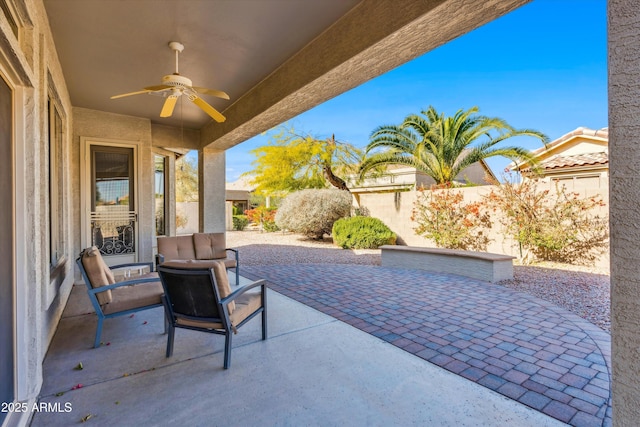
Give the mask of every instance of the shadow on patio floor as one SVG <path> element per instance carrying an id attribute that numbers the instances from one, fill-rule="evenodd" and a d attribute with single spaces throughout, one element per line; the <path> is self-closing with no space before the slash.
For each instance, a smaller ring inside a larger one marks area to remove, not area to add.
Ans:
<path id="1" fill-rule="evenodd" d="M 165 359 L 166 337 L 163 333 L 163 311 L 156 309 L 128 317 L 106 321 L 103 333 L 104 346 L 91 349 L 96 322 L 82 285 L 75 287 L 44 363 L 44 380 L 40 401 L 71 408 L 69 412 L 42 412 L 34 414 L 31 426 L 69 426 L 90 415 L 87 425 L 152 426 L 173 424 L 242 426 L 265 425 L 359 425 L 554 426 L 562 424 L 539 412 L 423 360 L 397 347 L 273 291 L 269 292 L 269 340 L 260 341 L 260 323 L 257 319 L 242 328 L 234 339 L 231 368 L 222 370 L 223 342 L 222 337 L 182 330 L 177 330 L 174 357 Z M 292 280 L 307 270 L 285 268 Z M 84 364 L 82 370 L 73 369 L 80 363 Z"/>

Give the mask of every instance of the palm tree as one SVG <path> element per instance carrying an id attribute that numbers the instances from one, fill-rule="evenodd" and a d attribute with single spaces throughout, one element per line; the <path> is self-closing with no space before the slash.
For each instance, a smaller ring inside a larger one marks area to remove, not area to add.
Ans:
<path id="1" fill-rule="evenodd" d="M 521 147 L 511 146 L 499 148 L 495 146 L 509 138 L 517 136 L 531 136 L 539 139 L 546 145 L 548 137 L 540 132 L 529 129 L 516 130 L 500 118 L 493 118 L 477 115 L 479 108 L 474 107 L 466 111 L 458 110 L 453 117 L 447 117 L 443 114 L 439 114 L 431 105 L 428 110 L 422 111 L 422 115 L 413 114 L 406 117 L 401 125 L 389 125 L 381 126 L 374 130 L 366 150 L 367 155 L 360 167 L 361 179 L 373 168 L 385 165 L 398 164 L 414 167 L 432 177 L 438 185 L 450 184 L 461 171 L 479 161 L 491 157 L 500 156 L 519 161 L 525 160 L 534 165 L 535 160 L 529 151 Z"/>

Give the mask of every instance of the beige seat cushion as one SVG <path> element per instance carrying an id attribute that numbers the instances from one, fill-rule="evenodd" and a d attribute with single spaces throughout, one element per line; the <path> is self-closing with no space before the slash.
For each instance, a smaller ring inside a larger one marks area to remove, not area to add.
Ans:
<path id="1" fill-rule="evenodd" d="M 262 306 L 262 296 L 260 292 L 248 292 L 236 298 L 236 308 L 230 316 L 231 323 L 234 327 L 239 324 L 250 315 Z M 221 323 L 196 321 L 178 318 L 177 323 L 181 325 L 203 328 L 210 329 L 223 329 L 223 325 Z"/>
<path id="2" fill-rule="evenodd" d="M 219 293 L 222 300 L 232 293 L 231 289 L 226 268 L 223 262 L 218 261 L 212 266 L 217 284 Z M 234 314 L 236 306 L 236 302 L 232 301 L 228 304 L 228 310 L 231 317 Z"/>
<path id="3" fill-rule="evenodd" d="M 225 235 L 224 233 L 193 233 L 193 243 L 196 255 L 195 258 L 201 260 L 220 259 L 227 258 Z"/>
<path id="4" fill-rule="evenodd" d="M 196 255 L 194 249 L 193 240 L 191 235 L 184 235 L 186 236 L 164 237 L 157 237 L 158 253 L 159 254 L 163 255 L 165 260 L 196 259 Z"/>
<path id="5" fill-rule="evenodd" d="M 231 294 L 231 290 L 226 269 L 225 263 L 218 260 L 173 260 L 162 263 L 163 267 L 183 269 L 208 269 L 213 268 L 220 298 L 223 299 Z M 228 308 L 230 315 L 234 312 L 235 306 L 235 302 L 231 301 L 228 305 Z"/>
<path id="6" fill-rule="evenodd" d="M 82 254 L 82 263 L 92 288 L 96 288 L 116 283 L 113 273 L 104 261 L 97 247 L 93 245 L 93 247 L 85 249 Z M 98 301 L 101 306 L 111 303 L 113 298 L 111 289 L 110 291 L 101 292 L 96 294 Z"/>
<path id="7" fill-rule="evenodd" d="M 214 264 L 222 262 L 226 268 L 236 268 L 236 261 L 233 259 L 227 258 L 218 260 L 206 259 L 199 260 L 193 259 L 184 260 L 178 259 L 170 259 L 162 263 L 162 266 L 173 268 L 190 269 L 201 269 L 212 268 Z"/>
<path id="8" fill-rule="evenodd" d="M 142 278 L 154 277 L 159 281 L 126 286 L 112 290 L 113 299 L 110 304 L 103 308 L 104 313 L 108 314 L 162 303 L 161 297 L 164 291 L 157 273 L 153 272 L 142 276 Z"/>

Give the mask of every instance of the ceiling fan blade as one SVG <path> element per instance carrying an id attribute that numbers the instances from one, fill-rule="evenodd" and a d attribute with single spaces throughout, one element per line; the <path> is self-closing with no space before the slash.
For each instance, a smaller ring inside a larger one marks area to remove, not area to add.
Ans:
<path id="1" fill-rule="evenodd" d="M 172 86 L 163 84 L 161 85 L 150 86 L 143 88 L 147 91 L 159 91 L 172 88 L 175 86 Z"/>
<path id="2" fill-rule="evenodd" d="M 189 96 L 189 98 L 192 101 L 216 121 L 221 123 L 227 119 L 223 115 L 210 105 L 201 98 L 194 95 Z"/>
<path id="3" fill-rule="evenodd" d="M 170 117 L 172 114 L 178 98 L 178 96 L 174 95 L 172 95 L 168 97 L 167 98 L 160 113 L 160 117 Z"/>
<path id="4" fill-rule="evenodd" d="M 117 95 L 110 97 L 110 99 L 116 99 L 129 96 L 147 93 L 150 91 L 145 89 L 145 90 L 128 93 Z"/>
<path id="5" fill-rule="evenodd" d="M 200 87 L 192 87 L 192 89 L 199 93 L 205 94 L 213 96 L 224 99 L 229 100 L 229 95 L 222 91 L 211 89 Z"/>

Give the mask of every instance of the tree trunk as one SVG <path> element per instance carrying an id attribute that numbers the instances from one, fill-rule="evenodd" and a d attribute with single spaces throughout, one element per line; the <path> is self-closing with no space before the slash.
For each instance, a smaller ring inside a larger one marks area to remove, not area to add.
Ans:
<path id="1" fill-rule="evenodd" d="M 325 178 L 329 181 L 329 183 L 340 190 L 343 190 L 351 193 L 344 180 L 335 175 L 332 170 L 330 160 L 325 160 L 323 163 L 323 170 Z M 331 139 L 327 139 L 328 146 L 332 151 L 332 154 L 336 146 L 335 135 L 332 135 Z"/>
<path id="2" fill-rule="evenodd" d="M 329 163 L 325 162 L 323 166 L 323 170 L 325 178 L 329 181 L 330 184 L 339 189 L 351 193 L 344 180 L 340 178 L 334 174 Z"/>

